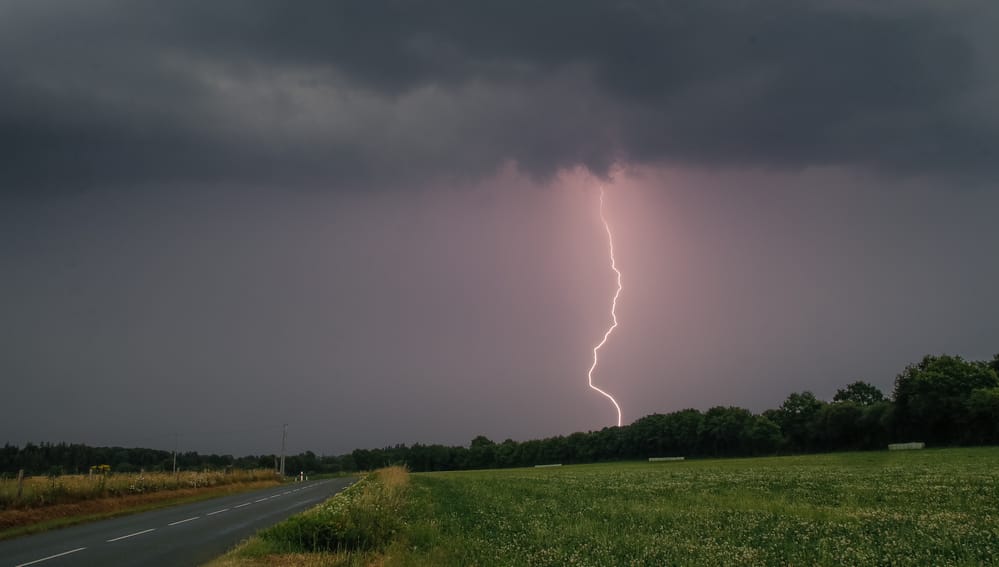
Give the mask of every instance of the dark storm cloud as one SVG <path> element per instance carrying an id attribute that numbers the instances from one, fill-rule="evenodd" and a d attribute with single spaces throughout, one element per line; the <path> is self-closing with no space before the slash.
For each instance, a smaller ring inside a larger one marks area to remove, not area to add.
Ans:
<path id="1" fill-rule="evenodd" d="M 607 210 L 626 287 L 618 308 L 622 323 L 602 359 L 598 382 L 612 387 L 630 420 L 652 412 L 732 404 L 757 411 L 778 406 L 789 392 L 810 389 L 826 399 L 847 382 L 863 378 L 888 391 L 895 373 L 927 353 L 950 352 L 979 360 L 994 355 L 999 314 L 995 229 L 999 79 L 996 3 L 982 1 L 452 2 L 70 1 L 0 1 L 0 345 L 0 373 L 13 389 L 0 410 L 0 430 L 8 441 L 59 440 L 163 446 L 225 452 L 277 451 L 285 422 L 295 449 L 348 451 L 399 442 L 463 443 L 478 434 L 525 439 L 604 426 L 612 408 L 584 384 L 594 338 L 605 332 L 611 280 L 592 173 L 615 172 Z"/>
<path id="2" fill-rule="evenodd" d="M 996 86 L 985 21 L 995 20 L 996 8 L 973 2 L 941 5 L 901 2 L 878 5 L 816 2 L 304 2 L 24 2 L 6 2 L 0 11 L 0 181 L 5 189 L 194 181 L 357 185 L 423 181 L 488 174 L 507 161 L 539 176 L 580 164 L 602 173 L 615 161 L 733 166 L 862 165 L 908 173 L 992 171 L 997 160 L 999 125 L 988 101 Z"/>

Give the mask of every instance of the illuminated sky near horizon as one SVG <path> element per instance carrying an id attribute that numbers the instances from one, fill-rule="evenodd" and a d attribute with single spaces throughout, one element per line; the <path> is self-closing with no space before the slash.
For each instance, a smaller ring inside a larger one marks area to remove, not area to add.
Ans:
<path id="1" fill-rule="evenodd" d="M 0 442 L 69 441 L 171 448 L 177 432 L 183 449 L 236 454 L 275 452 L 287 421 L 290 449 L 331 453 L 404 442 L 466 444 L 474 436 L 523 439 L 601 428 L 617 418 L 612 406 L 586 386 L 593 345 L 606 329 L 614 283 L 596 203 L 602 183 L 624 287 L 617 309 L 620 325 L 600 355 L 598 382 L 620 401 L 626 423 L 650 413 L 730 404 L 761 411 L 806 388 L 828 400 L 839 386 L 863 378 L 890 392 L 895 373 L 924 354 L 946 352 L 981 360 L 999 352 L 999 230 L 999 114 L 998 7 L 990 2 L 754 2 L 507 2 L 487 7 L 464 2 L 96 2 L 11 1 L 0 5 L 0 373 Z"/>

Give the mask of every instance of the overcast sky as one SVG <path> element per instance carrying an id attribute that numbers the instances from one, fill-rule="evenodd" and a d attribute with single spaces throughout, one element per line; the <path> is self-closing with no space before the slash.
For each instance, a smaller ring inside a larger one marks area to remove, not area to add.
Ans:
<path id="1" fill-rule="evenodd" d="M 990 1 L 439 2 L 7 1 L 0 7 L 0 442 L 61 441 L 173 448 L 235 454 L 278 452 L 282 423 L 289 423 L 289 450 L 331 454 L 404 442 L 465 444 L 476 435 L 520 440 L 601 428 L 617 421 L 613 406 L 585 384 L 592 348 L 609 324 L 614 281 L 597 206 L 601 185 L 623 279 L 618 327 L 603 351 L 594 382 L 619 399 L 626 424 L 649 413 L 732 404 L 758 411 L 777 406 L 792 391 L 811 390 L 826 400 L 847 383 L 863 378 L 890 393 L 895 375 L 924 354 L 944 352 L 982 360 L 999 352 L 999 40 L 999 5 Z"/>

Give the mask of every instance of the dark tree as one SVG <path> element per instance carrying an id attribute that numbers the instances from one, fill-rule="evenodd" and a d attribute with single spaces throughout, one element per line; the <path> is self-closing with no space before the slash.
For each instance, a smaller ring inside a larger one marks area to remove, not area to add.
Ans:
<path id="1" fill-rule="evenodd" d="M 896 437 L 900 440 L 921 440 L 940 443 L 954 443 L 972 440 L 966 439 L 971 418 L 968 405 L 972 393 L 977 390 L 999 387 L 999 377 L 989 364 L 982 362 L 968 362 L 957 356 L 942 355 L 938 356 L 927 355 L 918 364 L 910 364 L 895 380 Z"/>
<path id="2" fill-rule="evenodd" d="M 779 448 L 782 441 L 781 431 L 777 424 L 765 416 L 754 416 L 749 426 L 743 435 L 744 439 L 743 442 L 745 446 L 749 448 L 750 454 L 757 455 L 773 454 Z"/>
<path id="3" fill-rule="evenodd" d="M 507 439 L 495 447 L 496 466 L 501 468 L 517 466 L 519 455 L 518 448 L 519 444 L 511 439 Z"/>
<path id="4" fill-rule="evenodd" d="M 864 440 L 863 405 L 852 401 L 839 401 L 835 403 L 823 405 L 815 417 L 815 431 L 820 447 L 825 450 L 861 449 Z"/>
<path id="5" fill-rule="evenodd" d="M 785 441 L 792 450 L 809 451 L 816 449 L 816 416 L 825 404 L 816 398 L 812 392 L 806 391 L 799 393 L 791 393 L 776 413 L 766 415 L 777 421 L 785 438 Z"/>
<path id="6" fill-rule="evenodd" d="M 495 452 L 496 444 L 485 436 L 480 435 L 473 438 L 469 445 L 467 468 L 489 468 L 495 466 Z"/>
<path id="7" fill-rule="evenodd" d="M 867 406 L 884 401 L 885 397 L 881 390 L 874 386 L 864 381 L 857 381 L 850 384 L 843 389 L 839 389 L 833 398 L 833 402 L 852 402 L 860 406 Z"/>
<path id="8" fill-rule="evenodd" d="M 973 391 L 969 397 L 967 404 L 969 425 L 968 432 L 971 437 L 970 441 L 974 443 L 999 443 L 999 387 L 995 388 L 983 388 Z"/>
<path id="9" fill-rule="evenodd" d="M 753 421 L 753 415 L 747 410 L 742 408 L 717 406 L 710 409 L 705 413 L 699 434 L 704 447 L 714 456 L 731 455 L 745 455 L 751 452 L 748 434 Z"/>

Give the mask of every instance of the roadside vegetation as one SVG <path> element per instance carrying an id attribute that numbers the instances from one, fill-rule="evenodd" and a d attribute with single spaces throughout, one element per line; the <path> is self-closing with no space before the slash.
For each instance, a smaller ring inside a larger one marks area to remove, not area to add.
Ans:
<path id="1" fill-rule="evenodd" d="M 14 475 L 0 475 L 0 539 L 86 521 L 232 493 L 275 485 L 279 482 L 271 470 L 182 472 L 174 473 L 116 473 L 98 468 L 96 473 L 85 475 L 61 475 L 24 477 L 20 482 Z"/>
<path id="2" fill-rule="evenodd" d="M 351 486 L 320 505 L 260 532 L 254 537 L 212 564 L 216 567 L 251 565 L 368 565 L 379 560 L 380 553 L 400 535 L 405 526 L 406 506 L 410 488 L 410 475 L 404 467 L 394 466 L 380 469 L 368 474 Z"/>
<path id="3" fill-rule="evenodd" d="M 371 477 L 316 509 L 264 532 L 217 562 L 212 567 L 236 565 L 533 566 L 592 565 L 982 565 L 999 563 L 999 448 L 961 448 L 900 452 L 873 452 L 739 459 L 713 459 L 660 463 L 621 463 L 523 469 L 414 474 L 388 505 L 372 493 L 383 489 Z M 356 516 L 372 519 L 358 522 L 349 519 Z"/>

